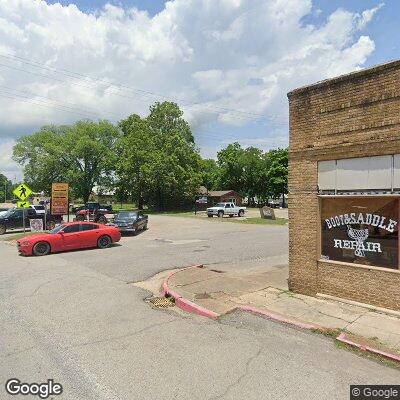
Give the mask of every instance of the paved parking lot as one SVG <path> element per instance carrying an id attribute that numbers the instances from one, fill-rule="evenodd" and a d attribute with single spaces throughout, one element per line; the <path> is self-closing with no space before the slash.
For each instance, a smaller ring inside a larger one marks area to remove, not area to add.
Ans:
<path id="1" fill-rule="evenodd" d="M 259 268 L 263 265 L 280 265 L 287 257 L 287 227 L 248 225 L 174 217 L 151 216 L 150 230 L 136 237 L 127 237 L 111 249 L 79 251 L 40 257 L 19 257 L 14 247 L 0 242 L 0 383 L 0 399 L 14 398 L 4 393 L 4 382 L 14 376 L 24 382 L 43 382 L 51 378 L 63 385 L 64 391 L 60 399 L 82 400 L 139 399 L 285 399 L 348 399 L 349 384 L 397 383 L 400 375 L 398 371 L 336 348 L 329 339 L 309 333 L 301 332 L 248 315 L 233 314 L 218 322 L 170 310 L 164 311 L 152 309 L 143 301 L 150 293 L 126 282 L 142 280 L 164 269 L 198 263 L 213 263 L 220 268 Z"/>
<path id="2" fill-rule="evenodd" d="M 251 225 L 223 222 L 216 220 L 201 220 L 190 218 L 150 215 L 149 220 L 149 229 L 135 236 L 123 236 L 121 242 L 105 252 L 97 249 L 85 251 L 70 252 L 56 255 L 66 261 L 76 262 L 108 276 L 125 281 L 134 281 L 143 280 L 163 270 L 197 264 L 224 264 L 226 268 L 253 268 L 287 264 L 287 255 L 288 231 L 286 226 Z"/>

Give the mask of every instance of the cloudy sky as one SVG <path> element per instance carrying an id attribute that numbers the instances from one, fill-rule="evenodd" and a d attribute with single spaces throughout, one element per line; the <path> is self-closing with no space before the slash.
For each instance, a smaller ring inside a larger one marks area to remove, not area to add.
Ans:
<path id="1" fill-rule="evenodd" d="M 176 101 L 182 108 L 195 133 L 197 142 L 204 156 L 215 157 L 217 151 L 228 143 L 238 141 L 245 146 L 255 145 L 264 149 L 286 146 L 288 142 L 287 103 L 286 93 L 296 87 L 394 59 L 400 58 L 399 1 L 351 0 L 174 0 L 166 2 L 161 0 L 134 0 L 114 1 L 92 0 L 59 1 L 29 0 L 0 0 L 0 171 L 12 179 L 22 179 L 21 170 L 11 159 L 12 147 L 17 137 L 35 132 L 41 125 L 71 123 L 77 120 L 105 118 L 115 122 L 134 112 L 145 115 L 151 103 L 168 99 Z"/>

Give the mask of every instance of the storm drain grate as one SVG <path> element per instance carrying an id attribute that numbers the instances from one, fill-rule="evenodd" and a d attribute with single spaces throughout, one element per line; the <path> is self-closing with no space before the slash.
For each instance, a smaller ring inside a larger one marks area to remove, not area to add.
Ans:
<path id="1" fill-rule="evenodd" d="M 163 297 L 154 297 L 147 300 L 154 308 L 165 308 L 172 307 L 175 305 L 172 299 L 173 298 Z"/>

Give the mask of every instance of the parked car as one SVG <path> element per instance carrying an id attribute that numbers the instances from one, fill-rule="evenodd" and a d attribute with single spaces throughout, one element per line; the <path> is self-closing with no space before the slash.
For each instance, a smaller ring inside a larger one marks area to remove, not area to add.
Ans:
<path id="1" fill-rule="evenodd" d="M 116 215 L 114 219 L 113 225 L 117 227 L 121 232 L 126 233 L 131 233 L 136 234 L 140 230 L 147 230 L 148 226 L 148 216 L 143 214 L 141 211 L 119 211 Z"/>
<path id="2" fill-rule="evenodd" d="M 212 207 L 208 208 L 207 209 L 207 214 L 209 218 L 213 217 L 215 215 L 221 218 L 225 215 L 229 215 L 229 217 L 237 216 L 242 217 L 243 217 L 245 213 L 246 207 L 241 206 L 237 206 L 233 203 L 219 203 Z"/>
<path id="3" fill-rule="evenodd" d="M 22 229 L 24 225 L 24 218 L 25 220 L 25 227 L 29 228 L 30 225 L 29 220 L 32 219 L 40 219 L 44 220 L 45 215 L 39 214 L 32 208 L 28 208 L 24 210 L 16 208 L 9 209 L 5 214 L 0 216 L 0 235 L 4 234 L 7 230 L 18 229 Z M 47 212 L 46 219 L 46 229 L 50 230 L 51 229 L 55 228 L 56 224 L 60 224 L 62 221 L 62 216 L 54 216 Z M 25 218 L 22 216 L 25 215 Z"/>
<path id="4" fill-rule="evenodd" d="M 101 204 L 97 202 L 88 202 L 83 206 L 77 207 L 73 206 L 72 209 L 72 213 L 76 213 L 82 210 L 87 210 L 90 212 L 88 213 L 93 213 L 96 211 L 111 212 L 113 211 L 112 206 L 113 205 Z"/>
<path id="5" fill-rule="evenodd" d="M 5 214 L 9 209 L 7 208 L 0 208 L 0 216 Z"/>
<path id="6" fill-rule="evenodd" d="M 37 256 L 43 256 L 52 253 L 80 249 L 97 247 L 102 249 L 110 246 L 111 244 L 119 241 L 121 237 L 121 233 L 116 227 L 97 224 L 90 222 L 73 222 L 60 225 L 48 233 L 37 234 L 26 237 L 17 241 L 18 252 L 26 256 L 34 255 Z"/>
<path id="7" fill-rule="evenodd" d="M 44 205 L 30 205 L 30 208 L 33 208 L 35 210 L 38 215 L 44 215 L 46 213 L 46 209 Z"/>

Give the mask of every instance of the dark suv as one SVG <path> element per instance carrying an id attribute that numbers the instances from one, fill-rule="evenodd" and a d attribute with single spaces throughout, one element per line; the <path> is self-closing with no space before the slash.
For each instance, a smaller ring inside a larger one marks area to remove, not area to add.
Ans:
<path id="1" fill-rule="evenodd" d="M 28 208 L 24 210 L 16 208 L 8 209 L 5 214 L 0 215 L 0 235 L 4 234 L 7 230 L 14 229 L 22 229 L 24 225 L 24 218 L 25 220 L 25 227 L 28 228 L 30 227 L 29 219 L 40 219 L 44 220 L 44 214 L 37 214 L 33 208 Z M 62 223 L 62 216 L 54 216 L 50 214 L 46 214 L 46 229 L 53 229 L 57 223 Z M 25 215 L 25 218 L 22 216 Z"/>

